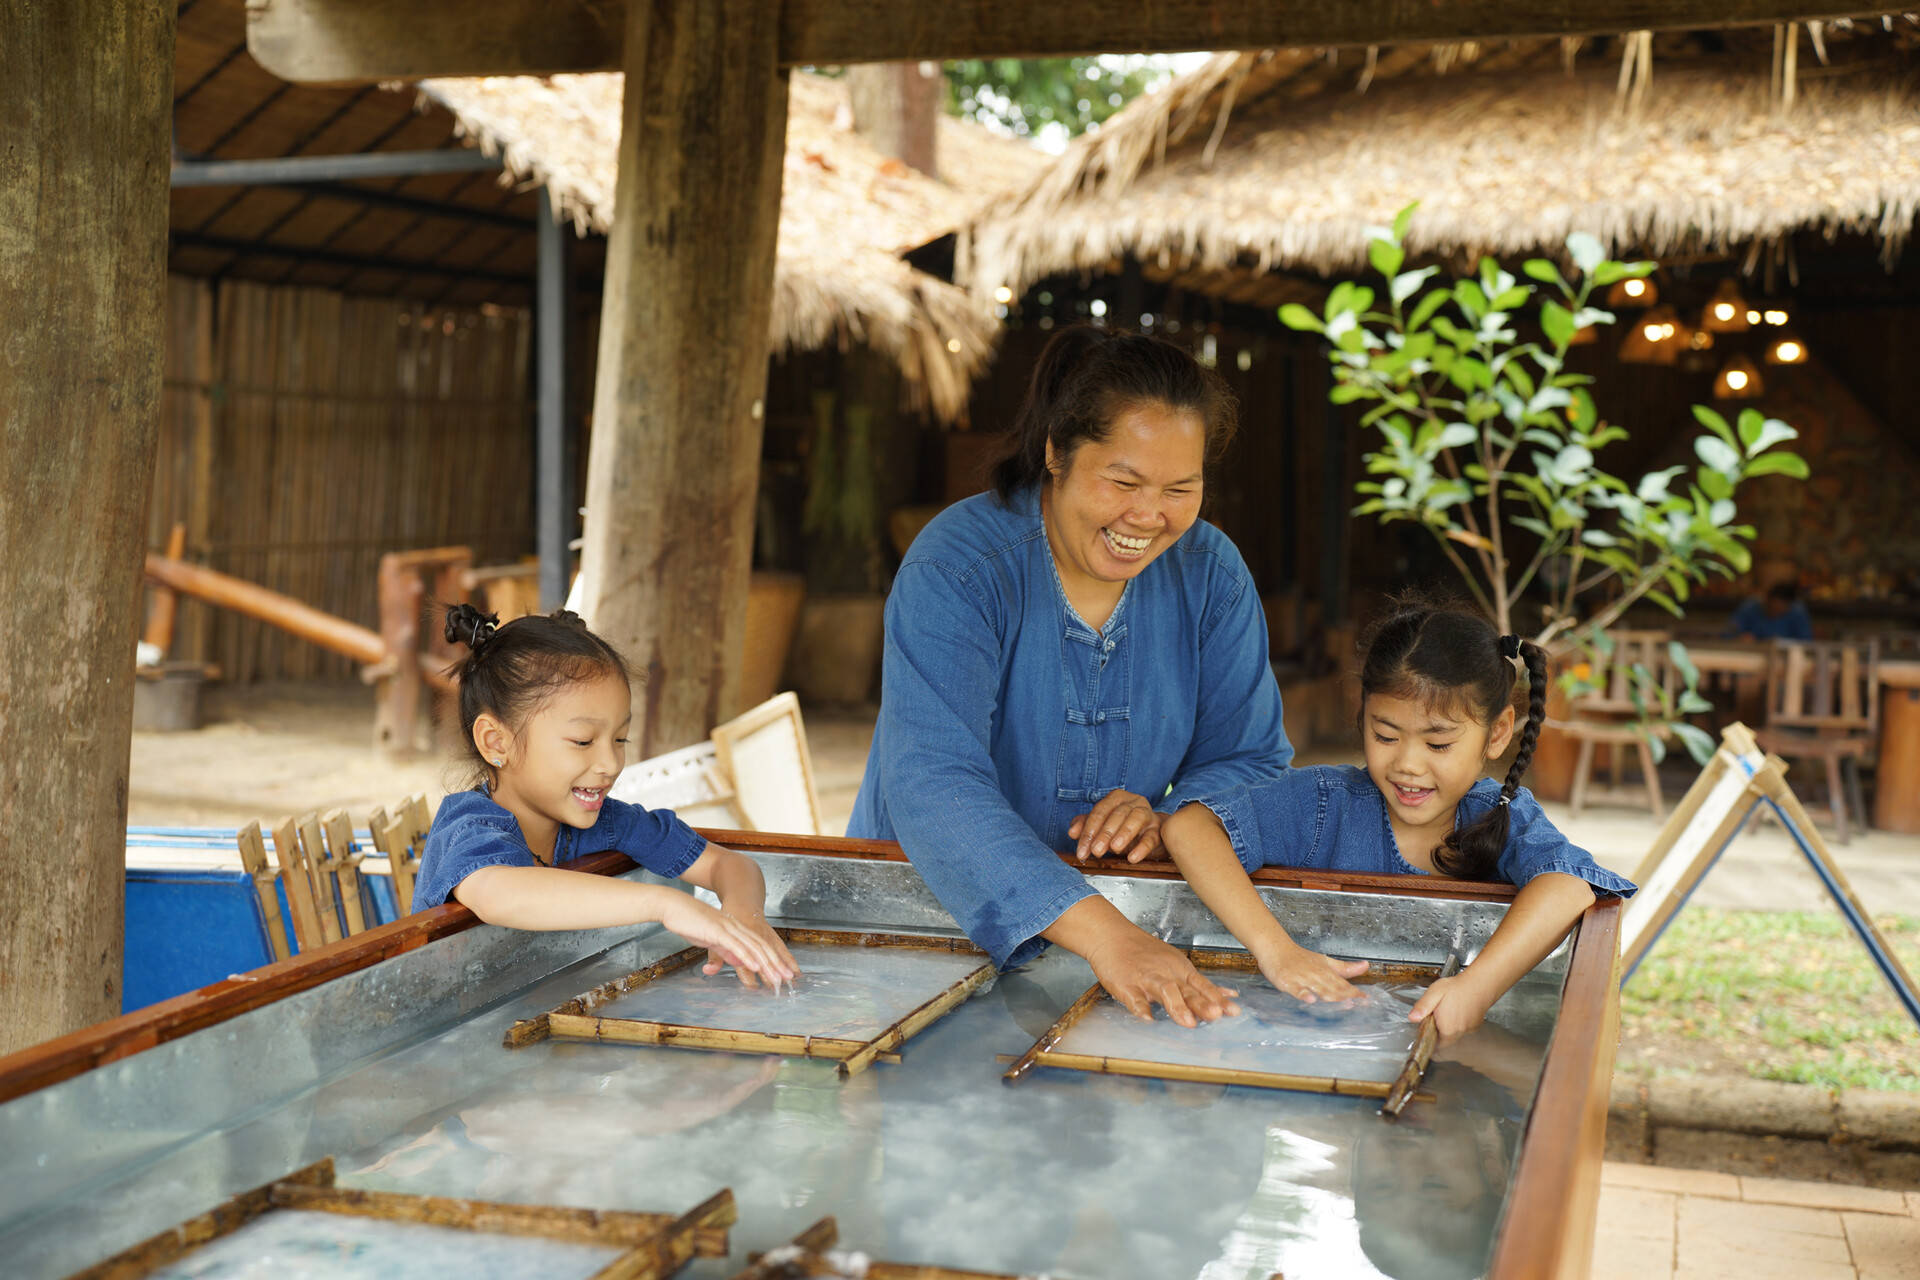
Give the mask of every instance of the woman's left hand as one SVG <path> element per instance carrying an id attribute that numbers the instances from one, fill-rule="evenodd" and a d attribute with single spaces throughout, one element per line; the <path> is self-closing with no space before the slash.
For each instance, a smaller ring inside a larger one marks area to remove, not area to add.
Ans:
<path id="1" fill-rule="evenodd" d="M 1125 853 L 1130 863 L 1138 863 L 1161 855 L 1160 825 L 1162 817 L 1143 796 L 1116 788 L 1097 802 L 1090 812 L 1074 819 L 1066 834 L 1077 841 L 1076 857 L 1083 861 L 1113 853 Z"/>
<path id="2" fill-rule="evenodd" d="M 1448 1044 L 1480 1026 L 1493 1000 L 1484 994 L 1467 971 L 1434 982 L 1408 1012 L 1410 1020 L 1417 1022 L 1430 1018 L 1434 1020 L 1440 1044 Z"/>

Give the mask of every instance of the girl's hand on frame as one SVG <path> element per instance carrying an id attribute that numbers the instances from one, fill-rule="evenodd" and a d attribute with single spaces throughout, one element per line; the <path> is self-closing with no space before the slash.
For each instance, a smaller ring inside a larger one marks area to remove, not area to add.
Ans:
<path id="1" fill-rule="evenodd" d="M 747 985 L 753 985 L 752 976 L 771 982 L 789 980 L 798 974 L 796 965 L 776 936 L 769 940 L 767 927 L 762 920 L 757 930 L 747 923 L 697 900 L 690 895 L 669 890 L 674 900 L 661 911 L 660 924 L 696 945 L 705 946 L 724 963 L 733 965 Z M 710 956 L 707 972 L 718 972 Z"/>
<path id="2" fill-rule="evenodd" d="M 1490 1006 L 1498 996 L 1498 991 L 1490 999 L 1470 977 L 1470 972 L 1463 972 L 1434 982 L 1409 1011 L 1409 1020 L 1419 1022 L 1432 1018 L 1435 1024 L 1440 1044 L 1448 1044 L 1481 1025 Z"/>
<path id="3" fill-rule="evenodd" d="M 1082 861 L 1110 853 L 1125 853 L 1128 863 L 1138 863 L 1161 855 L 1161 816 L 1143 796 L 1117 788 L 1100 799 L 1088 813 L 1075 818 L 1068 828 L 1068 837 L 1077 840 L 1076 857 Z"/>
<path id="4" fill-rule="evenodd" d="M 1363 975 L 1368 969 L 1367 961 L 1342 961 L 1302 947 L 1288 939 L 1283 945 L 1263 949 L 1255 953 L 1260 971 L 1272 986 L 1304 1003 L 1335 1002 L 1356 999 L 1363 993 L 1348 980 Z"/>
<path id="5" fill-rule="evenodd" d="M 778 962 L 786 966 L 788 981 L 801 972 L 785 942 L 758 911 L 737 911 L 722 904 L 721 912 L 726 918 L 736 921 L 764 944 Z M 717 973 L 727 962 L 716 951 L 711 952 L 702 972 L 710 976 Z M 752 973 L 736 965 L 736 970 L 742 983 L 749 987 L 759 986 L 758 980 Z"/>

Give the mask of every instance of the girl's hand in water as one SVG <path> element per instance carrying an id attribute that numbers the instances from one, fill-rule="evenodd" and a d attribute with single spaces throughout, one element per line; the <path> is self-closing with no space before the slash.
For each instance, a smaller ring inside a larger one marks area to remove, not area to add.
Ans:
<path id="1" fill-rule="evenodd" d="M 1489 997 L 1472 978 L 1470 970 L 1434 982 L 1409 1011 L 1409 1019 L 1418 1023 L 1432 1017 L 1441 1043 L 1447 1044 L 1480 1026 L 1499 991 Z"/>
<path id="2" fill-rule="evenodd" d="M 721 912 L 725 917 L 742 925 L 765 945 L 775 958 L 787 968 L 785 981 L 791 982 L 801 972 L 785 942 L 758 910 L 735 909 L 722 902 Z M 703 971 L 709 975 L 718 973 L 725 963 L 717 953 L 711 953 Z M 736 970 L 742 982 L 749 987 L 758 986 L 755 976 L 736 965 Z"/>
<path id="3" fill-rule="evenodd" d="M 745 984 L 752 986 L 756 976 L 770 983 L 791 980 L 799 971 L 785 947 L 761 920 L 758 929 L 687 894 L 669 891 L 674 900 L 661 911 L 660 924 L 696 945 L 705 946 L 712 952 L 704 971 L 716 974 L 721 964 L 733 964 Z"/>
<path id="4" fill-rule="evenodd" d="M 1369 965 L 1364 961 L 1342 961 L 1301 947 L 1289 939 L 1281 944 L 1257 950 L 1254 954 L 1261 973 L 1274 988 L 1305 1003 L 1353 1000 L 1363 993 L 1348 980 L 1365 974 Z"/>

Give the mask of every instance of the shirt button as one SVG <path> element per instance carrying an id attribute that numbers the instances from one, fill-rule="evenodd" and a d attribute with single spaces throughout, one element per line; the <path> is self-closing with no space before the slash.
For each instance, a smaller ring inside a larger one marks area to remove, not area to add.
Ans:
<path id="1" fill-rule="evenodd" d="M 1105 642 L 1105 650 L 1111 652 L 1115 646 L 1115 642 L 1110 639 Z"/>
<path id="2" fill-rule="evenodd" d="M 1095 719 L 1095 723 L 1104 723 L 1107 717 L 1105 711 L 1096 712 Z"/>

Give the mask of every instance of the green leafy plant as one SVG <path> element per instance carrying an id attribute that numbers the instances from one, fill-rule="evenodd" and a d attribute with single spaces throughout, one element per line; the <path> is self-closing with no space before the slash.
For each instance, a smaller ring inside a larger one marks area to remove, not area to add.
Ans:
<path id="1" fill-rule="evenodd" d="M 1405 241 L 1417 204 L 1369 237 L 1368 258 L 1385 287 L 1337 283 L 1319 314 L 1296 302 L 1280 309 L 1283 324 L 1325 336 L 1334 373 L 1333 402 L 1367 405 L 1360 422 L 1379 433 L 1379 446 L 1367 453 L 1356 514 L 1417 523 L 1431 533 L 1474 597 L 1503 633 L 1527 630 L 1553 653 L 1583 650 L 1593 666 L 1608 627 L 1642 597 L 1679 617 L 1692 587 L 1716 573 L 1730 578 L 1749 569 L 1753 527 L 1737 522 L 1734 496 L 1742 482 L 1771 473 L 1806 478 L 1805 459 L 1777 447 L 1798 437 L 1793 427 L 1748 408 L 1731 424 L 1707 405 L 1692 407 L 1703 432 L 1693 443 L 1698 466 L 1654 470 L 1630 482 L 1601 467 L 1599 452 L 1628 433 L 1601 418 L 1586 376 L 1566 368 L 1567 352 L 1580 329 L 1613 324 L 1616 317 L 1594 305 L 1594 291 L 1653 271 L 1655 263 L 1611 261 L 1597 237 L 1577 231 L 1565 241 L 1572 279 L 1551 259 L 1527 259 L 1518 278 L 1488 257 L 1466 278 L 1444 279 L 1437 265 L 1406 269 Z M 1676 647 L 1685 690 L 1671 696 L 1644 671 L 1635 676 L 1642 730 L 1657 752 L 1665 751 L 1657 725 L 1671 730 L 1702 760 L 1713 744 L 1677 717 L 1707 707 L 1683 648 Z M 1583 617 L 1582 601 L 1604 601 Z"/>

